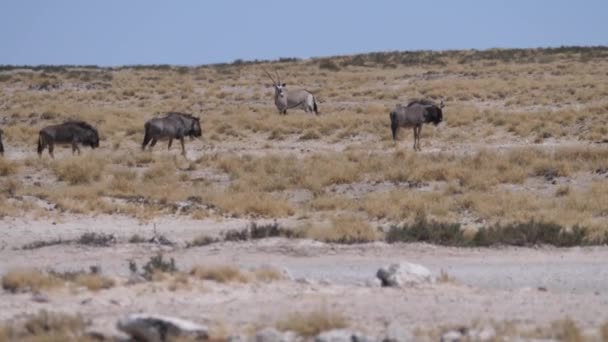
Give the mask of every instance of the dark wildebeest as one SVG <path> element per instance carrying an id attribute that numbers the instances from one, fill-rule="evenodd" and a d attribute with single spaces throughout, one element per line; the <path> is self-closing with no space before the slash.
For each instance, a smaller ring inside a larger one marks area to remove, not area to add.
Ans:
<path id="1" fill-rule="evenodd" d="M 200 119 L 189 114 L 176 112 L 169 112 L 163 117 L 150 119 L 145 124 L 145 134 L 142 146 L 143 151 L 151 140 L 150 149 L 155 145 L 158 140 L 168 139 L 168 149 L 170 149 L 173 139 L 179 139 L 182 147 L 182 155 L 186 155 L 184 143 L 184 136 L 196 137 L 200 137 L 202 134 L 200 123 Z"/>
<path id="2" fill-rule="evenodd" d="M 272 81 L 275 92 L 274 97 L 274 102 L 280 114 L 287 114 L 287 110 L 293 108 L 299 108 L 304 109 L 305 112 L 313 112 L 318 115 L 319 114 L 316 100 L 313 94 L 306 90 L 302 89 L 297 89 L 288 91 L 286 84 L 281 82 L 280 77 L 277 72 L 277 81 L 264 69 L 263 69 L 266 74 Z"/>
<path id="3" fill-rule="evenodd" d="M 80 149 L 77 144 L 89 146 L 93 149 L 99 147 L 99 137 L 97 129 L 91 125 L 83 121 L 67 121 L 58 125 L 48 126 L 42 129 L 39 133 L 38 145 L 37 150 L 40 157 L 45 148 L 48 146 L 48 150 L 51 157 L 54 158 L 53 152 L 54 148 L 54 144 L 71 144 L 72 148 L 72 154 L 76 151 L 80 154 Z"/>
<path id="4" fill-rule="evenodd" d="M 396 140 L 399 127 L 413 127 L 414 131 L 414 150 L 420 150 L 420 136 L 421 128 L 424 123 L 432 123 L 437 126 L 442 121 L 443 117 L 442 109 L 444 105 L 442 101 L 439 105 L 432 101 L 424 100 L 417 100 L 409 102 L 407 106 L 397 105 L 395 109 L 390 113 L 391 127 L 393 140 Z"/>
<path id="5" fill-rule="evenodd" d="M 2 141 L 3 131 L 0 127 L 0 155 L 4 155 L 4 147 Z"/>

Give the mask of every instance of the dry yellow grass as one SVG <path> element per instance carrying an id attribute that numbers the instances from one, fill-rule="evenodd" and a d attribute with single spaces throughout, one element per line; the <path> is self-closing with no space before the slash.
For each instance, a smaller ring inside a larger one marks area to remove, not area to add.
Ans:
<path id="1" fill-rule="evenodd" d="M 275 323 L 277 329 L 285 331 L 293 331 L 304 337 L 312 337 L 324 331 L 346 328 L 348 323 L 346 317 L 337 312 L 330 311 L 324 308 L 308 312 L 298 312 L 290 314 L 285 318 Z"/>
<path id="2" fill-rule="evenodd" d="M 381 238 L 382 234 L 365 220 L 359 217 L 351 215 L 339 215 L 331 220 L 330 225 L 314 224 L 310 227 L 304 229 L 304 234 L 306 237 L 320 241 L 329 242 L 354 243 L 370 242 L 375 241 Z"/>
<path id="3" fill-rule="evenodd" d="M 95 341 L 97 340 L 87 335 L 85 330 L 89 323 L 79 316 L 48 312 L 43 310 L 36 314 L 29 316 L 24 322 L 17 325 L 4 325 L 0 326 L 0 341 L 19 341 L 52 342 L 67 341 L 74 342 L 78 341 L 87 342 Z"/>
<path id="4" fill-rule="evenodd" d="M 10 270 L 2 276 L 2 286 L 4 290 L 15 293 L 19 292 L 38 291 L 62 286 L 65 282 L 59 278 L 53 275 L 33 269 L 24 269 L 22 270 Z"/>
<path id="5" fill-rule="evenodd" d="M 0 71 L 0 76 L 10 79 L 11 96 L 0 95 L 8 116 L 3 124 L 5 145 L 25 155 L 23 160 L 0 159 L 0 175 L 10 175 L 10 181 L 0 180 L 0 215 L 16 216 L 36 210 L 22 198 L 35 195 L 67 212 L 123 214 L 146 220 L 159 215 L 175 215 L 175 203 L 197 199 L 189 214 L 198 219 L 207 216 L 270 217 L 334 215 L 345 214 L 373 226 L 376 221 L 408 221 L 420 214 L 442 220 L 481 219 L 489 222 L 547 218 L 565 225 L 582 224 L 592 227 L 598 235 L 608 231 L 608 217 L 597 204 L 604 200 L 600 178 L 608 167 L 608 152 L 603 144 L 586 144 L 608 141 L 608 89 L 604 71 L 608 66 L 605 49 L 501 50 L 403 54 L 396 52 L 266 64 L 239 64 L 214 67 L 77 70 Z M 144 121 L 170 109 L 203 114 L 203 138 L 186 144 L 191 162 L 178 157 L 177 148 L 167 152 L 165 143 L 159 142 L 153 152 L 140 152 Z M 100 150 L 84 149 L 81 157 L 71 157 L 67 149 L 54 161 L 34 156 L 38 129 L 70 118 L 84 119 L 98 126 L 102 140 Z M 424 126 L 421 140 L 425 153 L 413 153 L 410 148 L 412 131 L 404 129 L 397 144 L 392 142 L 387 115 L 391 108 L 412 98 L 445 100 L 444 121 L 439 127 Z M 320 99 L 321 116 L 316 117 L 292 110 L 286 117 L 277 114 L 272 102 L 272 88 L 261 86 L 262 68 L 279 69 L 291 84 L 308 88 Z M 89 89 L 65 86 L 45 92 L 28 88 L 44 84 L 85 84 Z M 546 190 L 537 185 L 545 180 Z M 558 181 L 568 181 L 568 188 Z"/>
<path id="6" fill-rule="evenodd" d="M 248 275 L 235 266 L 227 265 L 216 265 L 206 266 L 200 265 L 194 267 L 190 272 L 191 275 L 197 278 L 205 280 L 210 280 L 222 283 L 235 282 L 245 283 L 249 281 Z"/>
<path id="7" fill-rule="evenodd" d="M 77 275 L 73 282 L 73 283 L 79 286 L 85 287 L 90 290 L 95 292 L 99 291 L 103 289 L 108 289 L 114 287 L 116 283 L 114 279 L 98 274 L 85 273 Z"/>
<path id="8" fill-rule="evenodd" d="M 104 160 L 96 156 L 88 155 L 88 156 L 81 158 L 74 157 L 63 160 L 54 161 L 51 166 L 55 174 L 60 181 L 66 181 L 71 185 L 88 184 L 101 178 L 105 164 Z"/>

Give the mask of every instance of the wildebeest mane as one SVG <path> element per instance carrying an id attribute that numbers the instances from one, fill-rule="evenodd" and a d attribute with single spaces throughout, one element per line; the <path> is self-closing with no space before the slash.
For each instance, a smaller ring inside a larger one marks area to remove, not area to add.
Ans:
<path id="1" fill-rule="evenodd" d="M 189 118 L 197 120 L 200 119 L 189 113 L 177 112 L 167 112 L 166 114 L 167 118 L 169 116 L 180 116 Z"/>
<path id="2" fill-rule="evenodd" d="M 426 106 L 435 106 L 439 107 L 434 101 L 423 99 L 414 99 L 408 103 L 406 107 L 409 107 L 416 104 Z"/>
<path id="3" fill-rule="evenodd" d="M 98 131 L 93 126 L 88 123 L 84 121 L 78 120 L 67 120 L 69 121 L 65 121 L 62 125 L 74 125 L 87 130 Z"/>

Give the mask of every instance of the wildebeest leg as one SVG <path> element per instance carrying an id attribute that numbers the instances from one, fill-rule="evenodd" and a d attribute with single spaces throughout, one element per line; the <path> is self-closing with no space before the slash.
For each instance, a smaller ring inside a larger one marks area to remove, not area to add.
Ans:
<path id="1" fill-rule="evenodd" d="M 157 140 L 158 139 L 152 138 L 151 144 L 150 145 L 150 149 L 149 147 L 150 151 L 155 144 L 156 144 Z"/>
<path id="2" fill-rule="evenodd" d="M 147 131 L 146 131 L 142 145 L 142 150 L 145 150 L 146 145 L 150 142 L 151 138 Z"/>
<path id="3" fill-rule="evenodd" d="M 39 157 L 40 158 L 45 147 L 46 147 L 46 143 L 43 138 L 42 134 L 39 134 L 38 144 L 37 146 L 37 150 Z"/>
<path id="4" fill-rule="evenodd" d="M 286 115 L 287 114 L 287 110 L 286 109 L 282 111 L 282 114 Z"/>
<path id="5" fill-rule="evenodd" d="M 78 151 L 78 155 L 80 155 L 80 150 L 78 146 L 76 141 L 72 141 L 72 153 L 74 156 L 74 152 Z"/>
<path id="6" fill-rule="evenodd" d="M 54 148 L 54 144 L 51 142 L 49 142 L 48 145 L 48 150 L 50 155 L 54 160 L 54 156 L 53 152 Z"/>
<path id="7" fill-rule="evenodd" d="M 168 146 L 168 151 L 170 149 L 172 145 L 172 140 L 174 139 L 170 138 L 169 137 Z"/>
<path id="8" fill-rule="evenodd" d="M 397 132 L 399 127 L 397 123 L 392 123 L 391 126 L 392 136 L 394 141 L 396 141 L 397 137 Z"/>
<path id="9" fill-rule="evenodd" d="M 421 125 L 415 128 L 416 132 L 416 142 L 417 150 L 419 151 L 421 150 L 420 145 L 420 141 Z"/>
<path id="10" fill-rule="evenodd" d="M 180 141 L 182 149 L 182 155 L 185 156 L 186 156 L 184 141 L 184 137 L 182 137 L 184 136 L 180 137 Z"/>
<path id="11" fill-rule="evenodd" d="M 413 149 L 416 150 L 417 150 L 417 129 L 415 125 L 413 129 L 414 137 L 414 142 Z"/>

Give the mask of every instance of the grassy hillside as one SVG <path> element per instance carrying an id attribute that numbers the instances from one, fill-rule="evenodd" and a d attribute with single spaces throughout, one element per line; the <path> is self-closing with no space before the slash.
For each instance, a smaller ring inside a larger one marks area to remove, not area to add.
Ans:
<path id="1" fill-rule="evenodd" d="M 512 49 L 508 50 L 387 52 L 304 60 L 287 58 L 276 61 L 236 61 L 230 64 L 189 67 L 164 65 L 105 68 L 93 66 L 0 66 L 0 126 L 4 130 L 6 154 L 0 161 L 0 216 L 28 214 L 41 217 L 77 213 L 100 213 L 132 215 L 143 219 L 170 214 L 204 217 L 296 217 L 302 226 L 335 225 L 335 217 L 355 225 L 383 226 L 423 217 L 440 221 L 458 222 L 472 229 L 500 222 L 551 221 L 569 227 L 577 224 L 592 228 L 594 239 L 608 232 L 607 190 L 608 152 L 608 47 L 566 47 L 551 49 Z M 176 144 L 170 152 L 161 141 L 152 153 L 140 151 L 144 121 L 171 109 L 201 116 L 203 138 L 185 143 L 189 158 L 181 158 Z M 55 160 L 34 154 L 38 130 L 70 118 L 84 119 L 98 126 L 102 140 L 100 150 L 83 149 L 83 156 L 72 157 L 68 149 L 60 149 Z M 439 127 L 425 126 L 422 130 L 422 153 L 412 152 L 412 131 L 403 129 L 397 145 L 391 139 L 388 115 L 390 109 L 415 97 L 445 101 L 444 121 Z M 262 68 L 278 72 L 290 88 L 303 87 L 317 95 L 321 114 L 317 117 L 292 109 L 286 117 L 278 114 L 272 100 L 273 90 Z"/>

